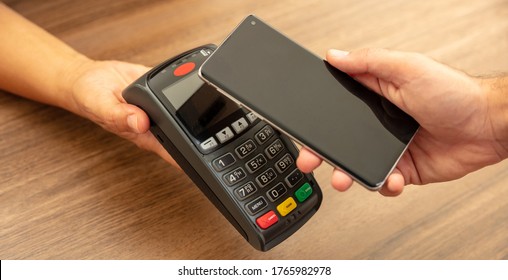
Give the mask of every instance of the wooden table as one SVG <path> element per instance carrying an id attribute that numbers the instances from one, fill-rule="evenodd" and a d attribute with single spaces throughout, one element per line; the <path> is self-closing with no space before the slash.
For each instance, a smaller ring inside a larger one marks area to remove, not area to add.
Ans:
<path id="1" fill-rule="evenodd" d="M 184 174 L 155 156 L 81 118 L 64 111 L 0 92 L 0 259 L 480 259 L 508 259 L 508 161 L 488 168 L 452 182 L 411 187 L 399 198 L 386 198 L 355 185 L 348 193 L 338 193 L 329 186 L 331 167 L 323 166 L 315 173 L 325 195 L 321 210 L 296 234 L 269 252 L 263 253 L 251 248 L 236 231 Z M 322 55 L 331 47 L 349 50 L 365 47 L 379 47 L 420 52 L 472 74 L 493 74 L 508 70 L 508 2 L 504 0 L 455 0 L 409 1 L 401 0 L 257 1 L 198 0 L 178 1 L 64 1 L 4 1 L 13 8 L 81 52 L 95 59 L 117 59 L 154 66 L 167 58 L 198 45 L 220 42 L 247 14 L 254 13 L 317 54 Z"/>

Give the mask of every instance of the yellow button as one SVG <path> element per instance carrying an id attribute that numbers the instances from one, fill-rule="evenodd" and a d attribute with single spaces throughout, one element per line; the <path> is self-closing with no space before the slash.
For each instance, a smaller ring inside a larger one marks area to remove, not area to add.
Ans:
<path id="1" fill-rule="evenodd" d="M 290 197 L 276 207 L 281 216 L 285 216 L 289 214 L 291 211 L 295 209 L 297 205 L 295 201 L 292 197 Z"/>

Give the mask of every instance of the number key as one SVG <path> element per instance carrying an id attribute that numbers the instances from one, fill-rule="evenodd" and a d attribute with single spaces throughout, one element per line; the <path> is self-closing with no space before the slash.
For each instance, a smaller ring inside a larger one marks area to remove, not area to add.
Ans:
<path id="1" fill-rule="evenodd" d="M 219 172 L 225 169 L 231 165 L 236 161 L 234 157 L 231 153 L 228 153 L 224 155 L 214 160 L 213 160 L 212 164 L 215 169 L 215 170 Z"/>
<path id="2" fill-rule="evenodd" d="M 249 172 L 252 173 L 253 173 L 265 165 L 267 162 L 266 158 L 261 154 L 260 154 L 256 156 L 251 160 L 246 163 L 246 166 Z"/>
<path id="3" fill-rule="evenodd" d="M 240 167 L 239 167 L 224 175 L 223 178 L 227 185 L 231 186 L 242 180 L 246 177 L 246 174 L 244 170 Z"/>
<path id="4" fill-rule="evenodd" d="M 249 182 L 248 183 L 236 189 L 235 190 L 234 192 L 236 196 L 239 200 L 243 200 L 248 197 L 255 193 L 257 189 L 253 182 Z"/>
<path id="5" fill-rule="evenodd" d="M 272 143 L 265 149 L 265 152 L 270 159 L 274 158 L 276 155 L 284 149 L 284 145 L 283 145 L 281 140 L 279 138 Z"/>
<path id="6" fill-rule="evenodd" d="M 287 192 L 287 190 L 283 183 L 280 183 L 278 184 L 267 192 L 267 195 L 269 199 L 273 202 L 275 201 Z"/>
<path id="7" fill-rule="evenodd" d="M 276 172 L 271 168 L 269 168 L 258 176 L 257 178 L 256 176 L 256 180 L 261 187 L 264 187 L 272 181 L 277 177 Z"/>
<path id="8" fill-rule="evenodd" d="M 288 153 L 287 153 L 275 164 L 276 168 L 277 169 L 279 173 L 283 173 L 285 171 L 290 167 L 293 165 L 294 161 L 290 154 Z"/>
<path id="9" fill-rule="evenodd" d="M 274 131 L 272 127 L 268 125 L 265 125 L 261 130 L 256 133 L 255 137 L 258 143 L 261 144 L 265 143 L 274 133 Z"/>
<path id="10" fill-rule="evenodd" d="M 256 147 L 255 143 L 251 140 L 249 139 L 236 148 L 235 151 L 240 158 L 244 158 L 245 157 L 249 154 L 256 149 Z"/>

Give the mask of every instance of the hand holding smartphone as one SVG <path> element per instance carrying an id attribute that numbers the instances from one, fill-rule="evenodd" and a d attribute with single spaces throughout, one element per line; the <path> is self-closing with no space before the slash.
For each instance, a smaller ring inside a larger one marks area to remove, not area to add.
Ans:
<path id="1" fill-rule="evenodd" d="M 417 131 L 418 125 L 416 121 L 383 97 L 372 91 L 291 40 L 256 17 L 251 15 L 246 18 L 229 36 L 201 67 L 199 74 L 201 78 L 213 85 L 221 92 L 235 101 L 253 111 L 296 141 L 312 150 L 334 166 L 343 170 L 364 186 L 371 190 L 377 190 L 382 186 Z"/>

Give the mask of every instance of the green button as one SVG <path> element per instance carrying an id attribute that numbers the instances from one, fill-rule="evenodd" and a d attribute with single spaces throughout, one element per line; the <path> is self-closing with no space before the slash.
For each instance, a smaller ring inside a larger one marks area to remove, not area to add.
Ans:
<path id="1" fill-rule="evenodd" d="M 313 192 L 312 188 L 309 183 L 306 183 L 298 189 L 295 193 L 295 195 L 298 201 L 301 202 L 305 201 L 312 193 Z"/>

